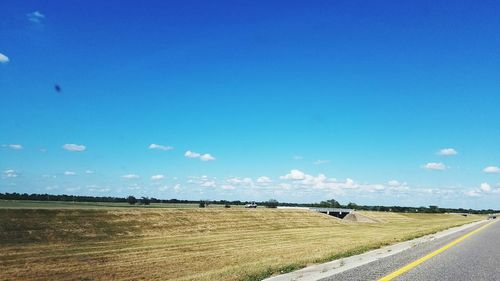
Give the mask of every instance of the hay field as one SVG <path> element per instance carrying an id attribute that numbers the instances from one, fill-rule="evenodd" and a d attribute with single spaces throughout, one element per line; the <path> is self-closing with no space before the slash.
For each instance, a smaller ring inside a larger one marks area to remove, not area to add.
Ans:
<path id="1" fill-rule="evenodd" d="M 326 261 L 473 221 L 483 218 L 478 216 L 465 217 L 448 214 L 410 214 L 361 212 L 377 222 L 373 223 L 345 222 L 326 215 L 299 210 L 253 209 L 182 209 L 104 208 L 100 209 L 0 209 L 0 280 L 231 280 L 258 280 L 277 272 L 286 272 L 309 264 Z"/>

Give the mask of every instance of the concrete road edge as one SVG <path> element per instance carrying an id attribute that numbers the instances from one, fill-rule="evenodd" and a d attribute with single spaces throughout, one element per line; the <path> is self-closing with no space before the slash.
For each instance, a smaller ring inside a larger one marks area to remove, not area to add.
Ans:
<path id="1" fill-rule="evenodd" d="M 411 248 L 419 244 L 431 241 L 459 232 L 486 222 L 486 220 L 479 221 L 448 229 L 437 233 L 431 234 L 414 239 L 387 246 L 361 254 L 328 262 L 326 263 L 309 266 L 299 270 L 281 275 L 273 276 L 263 280 L 268 281 L 310 281 L 322 279 L 363 265 L 389 256 L 394 255 Z"/>

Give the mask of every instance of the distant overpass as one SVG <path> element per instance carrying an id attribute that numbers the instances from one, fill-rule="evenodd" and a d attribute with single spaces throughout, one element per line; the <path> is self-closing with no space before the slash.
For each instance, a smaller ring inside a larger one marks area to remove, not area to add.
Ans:
<path id="1" fill-rule="evenodd" d="M 307 210 L 321 213 L 325 214 L 339 218 L 343 218 L 350 213 L 354 211 L 353 209 L 339 208 L 318 208 L 298 207 L 278 206 L 279 209 L 292 209 Z"/>
<path id="2" fill-rule="evenodd" d="M 343 218 L 350 213 L 354 211 L 353 209 L 335 208 L 310 208 L 311 211 L 313 211 L 326 214 L 329 215 L 334 216 L 338 218 Z"/>

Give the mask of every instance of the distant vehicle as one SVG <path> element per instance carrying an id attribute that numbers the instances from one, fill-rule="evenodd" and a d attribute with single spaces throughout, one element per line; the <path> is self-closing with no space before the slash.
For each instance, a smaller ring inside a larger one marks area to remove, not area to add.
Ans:
<path id="1" fill-rule="evenodd" d="M 251 203 L 245 205 L 245 208 L 257 208 L 257 204 L 255 202 L 251 202 Z"/>

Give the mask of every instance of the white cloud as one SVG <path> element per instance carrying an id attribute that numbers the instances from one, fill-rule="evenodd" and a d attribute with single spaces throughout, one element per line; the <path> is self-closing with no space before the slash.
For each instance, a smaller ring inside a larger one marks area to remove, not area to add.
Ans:
<path id="1" fill-rule="evenodd" d="M 402 183 L 396 180 L 390 180 L 388 183 L 389 186 L 394 187 L 399 187 L 403 185 Z"/>
<path id="2" fill-rule="evenodd" d="M 236 177 L 232 177 L 227 179 L 226 178 L 226 183 L 228 183 L 230 185 L 236 185 L 250 187 L 254 185 L 253 181 L 251 178 L 247 177 L 243 178 Z"/>
<path id="3" fill-rule="evenodd" d="M 138 190 L 143 189 L 143 186 L 140 185 L 136 183 L 129 185 L 128 188 L 130 190 Z"/>
<path id="4" fill-rule="evenodd" d="M 2 178 L 14 178 L 18 177 L 18 173 L 14 170 L 10 169 L 6 170 L 5 169 L 2 173 Z"/>
<path id="5" fill-rule="evenodd" d="M 338 194 L 343 189 L 358 189 L 361 185 L 357 184 L 353 179 L 347 178 L 345 182 L 340 182 L 333 178 L 328 178 L 323 174 L 319 174 L 315 176 L 307 174 L 299 170 L 293 169 L 295 170 L 291 170 L 289 174 L 280 177 L 280 179 L 287 180 L 291 180 L 291 187 L 300 189 L 307 188 L 311 188 L 319 190 L 325 190 L 329 192 Z"/>
<path id="6" fill-rule="evenodd" d="M 205 161 L 211 161 L 215 160 L 215 157 L 211 156 L 213 155 L 208 154 L 204 154 L 200 156 L 200 160 Z"/>
<path id="7" fill-rule="evenodd" d="M 330 162 L 330 160 L 316 160 L 313 164 L 315 165 L 319 165 L 326 164 Z"/>
<path id="8" fill-rule="evenodd" d="M 188 158 L 198 158 L 202 161 L 212 161 L 216 159 L 216 158 L 211 155 L 207 153 L 206 154 L 202 154 L 188 150 L 188 151 L 185 152 L 184 156 Z"/>
<path id="9" fill-rule="evenodd" d="M 299 155 L 296 155 L 292 157 L 294 160 L 302 160 L 303 158 L 303 157 Z"/>
<path id="10" fill-rule="evenodd" d="M 355 188 L 355 184 L 354 180 L 353 180 L 349 178 L 347 178 L 345 183 L 346 187 L 353 188 Z"/>
<path id="11" fill-rule="evenodd" d="M 221 189 L 226 190 L 235 190 L 236 188 L 235 186 L 231 185 L 223 185 L 222 184 Z"/>
<path id="12" fill-rule="evenodd" d="M 328 180 L 326 176 L 324 174 L 320 174 L 316 176 L 313 176 L 308 174 L 304 174 L 304 178 L 300 183 L 304 185 L 307 185 L 319 188 L 324 187 L 326 182 L 331 182 L 331 180 Z"/>
<path id="13" fill-rule="evenodd" d="M 437 154 L 441 156 L 453 156 L 458 154 L 458 152 L 453 148 L 444 148 L 440 150 Z"/>
<path id="14" fill-rule="evenodd" d="M 133 179 L 139 179 L 140 177 L 139 175 L 133 174 L 126 174 L 128 175 L 123 175 L 122 178 L 130 180 Z"/>
<path id="15" fill-rule="evenodd" d="M 68 176 L 72 176 L 76 175 L 76 173 L 72 171 L 66 171 L 65 170 L 64 175 Z"/>
<path id="16" fill-rule="evenodd" d="M 387 188 L 383 185 L 379 184 L 375 184 L 371 185 L 365 185 L 362 189 L 372 193 L 381 191 L 386 189 Z M 405 189 L 399 189 L 399 187 L 392 187 L 392 190 L 397 190 L 395 191 L 403 190 Z"/>
<path id="17" fill-rule="evenodd" d="M 475 189 L 464 192 L 464 193 L 466 196 L 475 197 L 481 196 L 487 194 L 495 194 L 500 193 L 500 185 L 499 185 L 496 187 L 492 187 L 489 183 L 485 182 L 484 182 L 480 184 L 479 188 L 475 188 Z"/>
<path id="18" fill-rule="evenodd" d="M 231 184 L 238 184 L 242 183 L 242 179 L 241 179 L 237 177 L 233 177 L 226 179 L 226 183 L 227 182 Z"/>
<path id="19" fill-rule="evenodd" d="M 344 194 L 349 191 L 365 195 L 369 194 L 380 193 L 384 192 L 384 194 L 393 193 L 401 194 L 409 192 L 412 189 L 405 183 L 393 180 L 389 182 L 392 186 L 381 184 L 358 183 L 353 178 L 347 178 L 343 181 L 339 181 L 334 178 L 330 178 L 323 174 L 318 174 L 317 176 L 311 175 L 295 169 L 291 171 L 287 174 L 279 178 L 290 182 L 286 183 L 277 183 L 273 185 L 281 189 L 292 189 L 298 192 L 303 192 L 308 193 L 319 192 L 333 196 Z"/>
<path id="20" fill-rule="evenodd" d="M 216 187 L 217 185 L 216 180 L 217 182 L 217 178 L 213 177 L 208 177 L 207 175 L 203 175 L 199 177 L 197 176 L 190 176 L 186 182 L 189 184 L 192 184 L 197 185 L 201 187 Z"/>
<path id="21" fill-rule="evenodd" d="M 159 150 L 166 151 L 173 150 L 173 147 L 171 146 L 167 146 L 156 144 L 150 144 L 148 148 L 151 149 L 155 150 Z"/>
<path id="22" fill-rule="evenodd" d="M 10 170 L 6 170 L 2 172 L 5 174 L 12 174 L 10 175 L 14 174 L 17 174 L 16 171 L 15 171 L 11 169 Z"/>
<path id="23" fill-rule="evenodd" d="M 473 197 L 479 197 L 481 195 L 479 191 L 475 190 L 471 190 L 469 191 L 468 191 L 464 193 L 466 196 Z"/>
<path id="24" fill-rule="evenodd" d="M 256 179 L 257 183 L 264 184 L 271 183 L 272 181 L 269 177 L 265 176 L 262 176 Z"/>
<path id="25" fill-rule="evenodd" d="M 442 163 L 430 162 L 423 166 L 423 168 L 430 170 L 445 170 L 446 168 L 446 166 Z"/>
<path id="26" fill-rule="evenodd" d="M 288 190 L 292 189 L 293 186 L 291 184 L 285 183 L 280 183 L 279 186 L 280 189 L 284 190 Z"/>
<path id="27" fill-rule="evenodd" d="M 89 186 L 85 186 L 87 187 L 89 191 L 94 192 L 107 192 L 111 190 L 109 187 L 102 187 L 95 185 L 87 185 Z"/>
<path id="28" fill-rule="evenodd" d="M 175 184 L 173 188 L 176 192 L 180 191 L 181 189 L 181 185 L 179 184 Z"/>
<path id="29" fill-rule="evenodd" d="M 159 181 L 164 179 L 165 178 L 164 175 L 158 174 L 160 175 L 153 175 L 151 178 L 151 180 L 155 181 Z"/>
<path id="30" fill-rule="evenodd" d="M 64 149 L 69 151 L 80 152 L 87 150 L 85 145 L 69 144 L 65 144 L 61 147 Z"/>
<path id="31" fill-rule="evenodd" d="M 23 146 L 20 144 L 3 144 L 2 147 L 10 148 L 11 149 L 15 150 L 19 150 L 23 149 Z"/>
<path id="32" fill-rule="evenodd" d="M 210 181 L 205 181 L 200 184 L 200 186 L 205 187 L 216 187 L 216 182 L 212 180 L 208 180 Z"/>
<path id="33" fill-rule="evenodd" d="M 500 173 L 500 168 L 496 166 L 487 166 L 489 167 L 485 167 L 483 170 L 484 173 Z"/>
<path id="34" fill-rule="evenodd" d="M 27 16 L 28 20 L 34 23 L 41 23 L 41 22 L 45 17 L 45 15 L 38 11 L 33 11 L 35 12 L 28 13 Z"/>
<path id="35" fill-rule="evenodd" d="M 304 180 L 305 178 L 305 173 L 301 171 L 296 169 L 292 169 L 289 174 L 287 174 L 284 176 L 279 177 L 282 179 L 291 180 Z"/>
<path id="36" fill-rule="evenodd" d="M 91 170 L 87 170 L 86 169 L 85 174 L 94 174 L 95 172 Z"/>
<path id="37" fill-rule="evenodd" d="M 0 63 L 8 63 L 10 61 L 9 58 L 5 55 L 1 53 L 0 54 Z"/>
<path id="38" fill-rule="evenodd" d="M 338 183 L 334 183 L 334 179 L 328 179 L 324 174 L 320 174 L 317 176 L 313 176 L 296 169 L 294 169 L 284 176 L 281 176 L 280 179 L 287 180 L 292 180 L 292 186 L 295 187 L 307 186 L 319 189 L 330 187 L 335 188 L 339 187 Z"/>
<path id="39" fill-rule="evenodd" d="M 159 189 L 157 190 L 162 191 L 166 191 L 170 188 L 166 185 L 164 185 L 157 188 Z"/>
<path id="40" fill-rule="evenodd" d="M 490 192 L 492 190 L 490 185 L 489 184 L 485 182 L 486 183 L 481 183 L 480 188 L 483 192 Z"/>
<path id="41" fill-rule="evenodd" d="M 184 156 L 188 158 L 196 158 L 200 157 L 200 154 L 195 152 L 193 152 L 189 150 L 185 152 Z"/>

